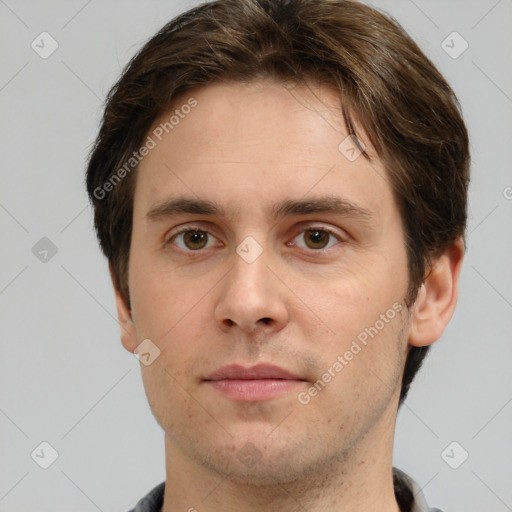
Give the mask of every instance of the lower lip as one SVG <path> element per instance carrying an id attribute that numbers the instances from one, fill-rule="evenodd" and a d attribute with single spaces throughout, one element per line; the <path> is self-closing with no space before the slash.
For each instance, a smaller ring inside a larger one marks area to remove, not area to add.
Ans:
<path id="1" fill-rule="evenodd" d="M 222 394 L 232 399 L 243 401 L 263 401 L 283 395 L 294 390 L 305 381 L 298 380 L 272 379 L 251 380 L 224 379 L 226 380 L 206 381 L 209 385 Z"/>

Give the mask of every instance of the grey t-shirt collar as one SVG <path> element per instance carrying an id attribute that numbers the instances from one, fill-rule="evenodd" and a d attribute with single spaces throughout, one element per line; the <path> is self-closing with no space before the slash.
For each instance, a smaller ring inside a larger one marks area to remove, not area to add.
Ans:
<path id="1" fill-rule="evenodd" d="M 443 512 L 439 509 L 433 508 L 429 508 L 422 491 L 418 484 L 404 472 L 397 468 L 393 468 L 393 476 L 395 496 L 402 512 Z M 129 512 L 161 512 L 163 504 L 165 487 L 165 482 L 162 482 L 141 499 L 134 508 Z"/>

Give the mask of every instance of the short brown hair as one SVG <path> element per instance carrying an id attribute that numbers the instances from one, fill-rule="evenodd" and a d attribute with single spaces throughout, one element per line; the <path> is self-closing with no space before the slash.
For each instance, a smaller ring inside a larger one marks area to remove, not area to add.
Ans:
<path id="1" fill-rule="evenodd" d="M 101 127 L 90 156 L 87 172 L 87 188 L 94 210 L 95 227 L 101 247 L 112 269 L 116 286 L 129 306 L 128 268 L 137 162 L 130 173 L 126 171 L 126 163 L 143 142 L 155 119 L 170 109 L 175 96 L 194 87 L 219 82 L 248 82 L 266 78 L 283 83 L 304 84 L 310 82 L 333 85 L 339 93 L 345 124 L 353 135 L 356 121 L 371 142 L 387 171 L 404 226 L 409 269 L 410 284 L 405 303 L 410 307 L 433 259 L 465 232 L 469 175 L 468 135 L 455 94 L 436 68 L 395 20 L 375 9 L 351 0 L 217 0 L 189 10 L 168 23 L 133 57 L 108 95 Z M 402 403 L 429 347 L 411 347 L 406 361 L 400 398 Z M 119 180 L 119 170 L 123 164 L 125 171 Z"/>

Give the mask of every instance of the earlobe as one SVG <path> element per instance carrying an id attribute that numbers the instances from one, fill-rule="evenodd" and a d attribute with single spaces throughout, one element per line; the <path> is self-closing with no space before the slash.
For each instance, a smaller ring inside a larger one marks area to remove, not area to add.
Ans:
<path id="1" fill-rule="evenodd" d="M 463 240 L 459 239 L 452 244 L 437 258 L 432 263 L 431 268 L 420 289 L 416 300 L 412 308 L 410 333 L 409 334 L 409 344 L 413 346 L 427 346 L 439 339 L 452 316 L 457 302 L 458 292 L 458 282 L 464 254 Z"/>
<path id="2" fill-rule="evenodd" d="M 121 340 L 122 344 L 127 351 L 133 353 L 137 345 L 137 338 L 131 312 L 126 303 L 121 293 L 117 287 L 112 268 L 110 265 L 110 273 L 115 293 L 116 306 L 119 324 L 121 332 Z"/>

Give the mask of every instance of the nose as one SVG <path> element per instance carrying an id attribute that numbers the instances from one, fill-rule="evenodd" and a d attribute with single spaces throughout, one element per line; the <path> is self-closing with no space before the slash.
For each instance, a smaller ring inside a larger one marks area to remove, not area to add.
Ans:
<path id="1" fill-rule="evenodd" d="M 215 320 L 223 332 L 233 332 L 238 329 L 248 335 L 253 335 L 260 331 L 264 331 L 268 334 L 280 331 L 288 322 L 289 314 L 285 299 L 286 290 L 268 266 L 268 260 L 265 249 L 256 260 L 249 263 L 236 253 L 233 256 L 233 267 L 226 275 L 218 289 L 218 298 L 215 308 Z"/>

